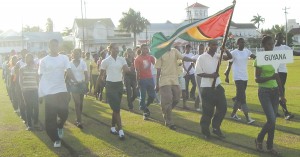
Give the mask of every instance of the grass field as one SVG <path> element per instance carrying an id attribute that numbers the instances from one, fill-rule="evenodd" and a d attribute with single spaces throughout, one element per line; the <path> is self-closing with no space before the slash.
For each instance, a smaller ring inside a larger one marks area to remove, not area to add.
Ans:
<path id="1" fill-rule="evenodd" d="M 184 156 L 220 156 L 224 157 L 243 156 L 270 156 L 269 154 L 257 152 L 254 145 L 254 140 L 266 120 L 257 97 L 257 85 L 254 81 L 254 74 L 252 65 L 253 61 L 249 61 L 249 78 L 247 92 L 247 100 L 252 116 L 256 121 L 253 125 L 247 125 L 245 119 L 241 112 L 237 112 L 243 120 L 240 122 L 234 121 L 229 118 L 232 110 L 232 103 L 231 99 L 235 94 L 235 86 L 231 80 L 230 84 L 223 83 L 228 101 L 228 109 L 227 114 L 222 124 L 222 130 L 227 138 L 222 140 L 215 138 L 204 140 L 200 132 L 199 119 L 201 115 L 199 112 L 183 110 L 181 102 L 173 112 L 174 123 L 179 127 L 175 132 L 163 126 L 163 121 L 160 106 L 156 104 L 152 104 L 150 108 L 151 112 L 151 120 L 147 121 L 143 120 L 136 100 L 134 113 L 128 112 L 125 99 L 127 95 L 123 95 L 124 99 L 122 105 L 123 109 L 121 113 L 126 139 L 125 141 L 121 141 L 115 136 L 109 133 L 111 118 L 111 111 L 108 104 L 100 102 L 89 96 L 85 99 L 83 113 L 84 130 L 80 130 L 73 124 L 75 120 L 74 103 L 71 101 L 69 108 L 69 117 L 65 127 L 65 135 L 63 139 L 63 144 L 61 148 L 53 148 L 53 144 L 44 131 L 36 131 L 30 132 L 25 130 L 25 126 L 14 112 L 6 92 L 4 84 L 1 79 L 0 84 L 0 157 L 8 157 L 39 156 L 43 157 L 60 156 L 66 157 L 73 156 L 77 157 L 102 156 L 141 156 L 145 157 Z M 293 157 L 300 157 L 300 89 L 299 76 L 300 58 L 296 56 L 295 63 L 288 65 L 289 74 L 286 86 L 286 97 L 288 101 L 288 108 L 296 117 L 290 121 L 286 121 L 281 117 L 277 119 L 274 147 L 281 152 L 282 156 Z M 44 127 L 44 105 L 40 104 L 40 123 Z M 220 71 L 223 72 L 227 64 L 224 61 Z M 190 108 L 193 108 L 193 103 L 189 101 Z M 222 74 L 221 79 L 225 80 Z M 282 115 L 281 107 L 279 112 Z"/>

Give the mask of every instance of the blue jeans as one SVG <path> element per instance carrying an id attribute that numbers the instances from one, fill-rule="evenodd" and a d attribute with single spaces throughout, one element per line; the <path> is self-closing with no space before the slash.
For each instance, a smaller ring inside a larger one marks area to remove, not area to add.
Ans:
<path id="1" fill-rule="evenodd" d="M 146 79 L 141 79 L 139 82 L 141 98 L 140 102 L 139 106 L 140 104 L 140 110 L 144 111 L 152 102 L 153 104 L 153 102 L 155 98 L 154 83 L 153 78 L 148 78 Z M 147 103 L 145 102 L 146 98 L 146 91 L 148 95 L 148 98 Z"/>
<path id="2" fill-rule="evenodd" d="M 279 100 L 279 95 L 278 88 L 264 88 L 260 87 L 258 90 L 258 96 L 262 107 L 266 115 L 267 121 L 258 135 L 257 140 L 259 141 L 257 142 L 262 142 L 264 138 L 265 135 L 268 134 L 267 143 L 267 149 L 272 149 L 273 147 L 273 143 L 275 128 L 276 119 L 276 115 L 278 110 Z"/>

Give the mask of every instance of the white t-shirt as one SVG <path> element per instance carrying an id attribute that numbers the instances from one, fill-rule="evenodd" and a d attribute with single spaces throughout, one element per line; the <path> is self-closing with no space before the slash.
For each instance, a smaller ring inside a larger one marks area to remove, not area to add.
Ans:
<path id="1" fill-rule="evenodd" d="M 232 66 L 233 72 L 233 79 L 236 80 L 244 80 L 244 81 L 248 80 L 248 72 L 247 67 L 248 63 L 248 59 L 252 53 L 251 52 L 250 50 L 246 49 L 245 49 L 241 51 L 237 49 L 234 50 L 230 52 L 232 55 L 232 59 L 229 61 L 233 62 Z"/>
<path id="2" fill-rule="evenodd" d="M 278 50 L 293 50 L 291 48 L 285 45 L 281 45 L 279 46 L 275 46 L 273 50 L 275 51 Z M 286 64 L 280 64 L 277 70 L 278 72 L 287 73 L 287 69 Z"/>
<path id="3" fill-rule="evenodd" d="M 216 70 L 220 56 L 220 54 L 215 53 L 213 57 L 209 54 L 206 52 L 203 53 L 203 54 L 199 56 L 196 62 L 195 70 L 195 74 L 199 74 L 204 73 L 211 74 L 216 72 Z M 212 78 L 210 78 L 202 77 L 201 83 L 200 87 L 212 87 L 212 84 L 214 79 Z M 221 82 L 220 78 L 219 76 L 216 80 L 216 82 L 215 86 L 218 86 Z"/>
<path id="4" fill-rule="evenodd" d="M 117 56 L 116 60 L 111 56 L 108 57 L 102 61 L 101 66 L 101 70 L 106 70 L 106 76 L 107 74 L 106 81 L 117 82 L 118 82 L 122 81 L 123 73 L 122 74 L 122 69 L 124 65 L 127 65 L 127 63 L 124 57 Z"/>
<path id="5" fill-rule="evenodd" d="M 66 84 L 65 83 L 65 71 L 70 68 L 69 59 L 67 56 L 59 54 L 58 56 L 54 57 L 48 55 L 42 59 L 41 59 L 39 67 L 38 72 L 41 77 L 39 85 L 39 97 L 41 97 L 62 92 L 67 92 Z"/>
<path id="6" fill-rule="evenodd" d="M 88 71 L 87 67 L 86 62 L 81 59 L 80 58 L 80 62 L 77 67 L 75 65 L 71 60 L 70 63 L 71 70 L 75 78 L 78 82 L 82 82 L 85 81 L 85 77 L 84 72 L 87 72 Z"/>
<path id="7" fill-rule="evenodd" d="M 187 62 L 185 60 L 183 65 L 186 69 L 187 70 L 188 70 L 190 66 L 192 63 L 193 62 Z M 184 53 L 183 56 L 186 57 L 191 58 L 192 59 L 194 55 L 193 53 L 192 55 L 191 51 L 189 54 Z M 195 69 L 196 68 L 192 67 L 189 72 L 190 75 L 195 73 Z M 184 75 L 186 75 L 187 72 L 184 70 L 184 67 L 183 70 Z"/>

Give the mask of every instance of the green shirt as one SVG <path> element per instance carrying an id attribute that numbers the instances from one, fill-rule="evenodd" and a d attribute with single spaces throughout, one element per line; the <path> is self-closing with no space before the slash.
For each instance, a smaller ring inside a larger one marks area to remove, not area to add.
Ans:
<path id="1" fill-rule="evenodd" d="M 274 67 L 271 65 L 264 65 L 258 66 L 257 64 L 257 60 L 255 60 L 254 65 L 254 67 L 260 68 L 262 71 L 260 77 L 264 78 L 266 77 L 270 77 L 274 75 L 275 71 Z M 270 80 L 262 83 L 258 83 L 259 88 L 260 87 L 269 88 L 273 88 L 278 87 L 277 81 L 274 79 L 272 80 Z"/>

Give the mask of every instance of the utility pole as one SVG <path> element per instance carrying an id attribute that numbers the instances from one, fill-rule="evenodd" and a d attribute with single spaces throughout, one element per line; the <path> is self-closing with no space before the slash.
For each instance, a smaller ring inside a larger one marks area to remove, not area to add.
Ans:
<path id="1" fill-rule="evenodd" d="M 85 51 L 85 35 L 84 37 L 85 32 L 84 34 L 85 30 L 84 32 L 85 27 L 84 22 L 83 11 L 82 0 L 81 1 L 81 12 L 82 20 L 82 24 L 83 32 L 82 30 L 83 34 L 83 42 L 82 40 L 83 46 L 83 51 Z"/>
<path id="2" fill-rule="evenodd" d="M 287 28 L 287 13 L 288 15 L 287 9 L 291 9 L 286 7 L 283 9 L 281 10 L 284 10 L 286 23 L 286 39 L 285 44 L 288 45 L 288 38 L 287 33 L 288 35 Z"/>

